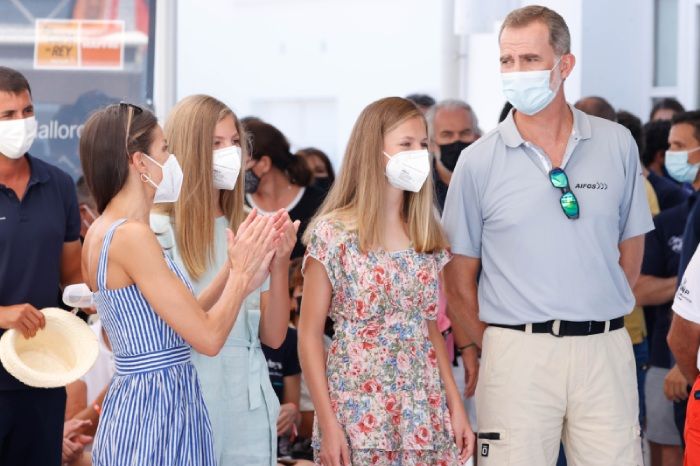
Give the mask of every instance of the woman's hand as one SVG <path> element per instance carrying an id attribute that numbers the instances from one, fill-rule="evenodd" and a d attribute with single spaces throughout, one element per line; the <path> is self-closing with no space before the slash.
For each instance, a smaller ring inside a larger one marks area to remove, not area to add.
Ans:
<path id="1" fill-rule="evenodd" d="M 472 430 L 465 410 L 461 401 L 450 409 L 451 421 L 455 437 L 455 441 L 458 449 L 461 463 L 465 462 L 473 455 L 475 443 L 475 436 Z"/>
<path id="2" fill-rule="evenodd" d="M 286 211 L 285 211 L 282 218 L 282 221 L 275 224 L 276 229 L 280 232 L 280 235 L 272 262 L 271 266 L 283 268 L 286 271 L 289 267 L 289 261 L 291 252 L 296 244 L 297 240 L 297 233 L 300 223 L 299 219 L 293 222 Z"/>
<path id="3" fill-rule="evenodd" d="M 330 426 L 321 429 L 321 446 L 319 454 L 320 461 L 323 466 L 351 466 L 350 457 L 350 451 L 343 428 L 337 422 L 333 422 Z"/>
<path id="4" fill-rule="evenodd" d="M 227 229 L 228 243 L 228 253 L 232 272 L 235 277 L 243 277 L 246 284 L 246 289 L 249 293 L 260 287 L 267 276 L 267 272 L 275 250 L 278 233 L 273 226 L 277 216 L 271 217 L 257 216 L 257 209 L 253 210 L 239 227 L 235 237 L 231 231 Z"/>
<path id="5" fill-rule="evenodd" d="M 62 463 L 70 463 L 75 461 L 82 456 L 85 446 L 92 441 L 92 437 L 78 433 L 79 430 L 92 424 L 93 423 L 89 420 L 70 419 L 64 423 L 64 430 L 62 452 Z"/>
<path id="6" fill-rule="evenodd" d="M 285 403 L 280 406 L 280 410 L 277 421 L 277 435 L 282 436 L 290 434 L 292 430 L 292 426 L 297 424 L 300 419 L 300 413 L 297 407 L 294 403 Z"/>

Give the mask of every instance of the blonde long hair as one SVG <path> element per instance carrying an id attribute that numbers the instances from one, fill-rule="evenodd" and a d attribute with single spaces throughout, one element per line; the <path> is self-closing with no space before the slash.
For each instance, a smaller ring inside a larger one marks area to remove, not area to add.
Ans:
<path id="1" fill-rule="evenodd" d="M 308 243 L 315 224 L 321 219 L 333 219 L 341 221 L 348 229 L 356 231 L 359 237 L 360 249 L 364 252 L 382 244 L 383 230 L 382 213 L 386 181 L 383 151 L 385 134 L 411 118 L 420 118 L 425 125 L 425 119 L 415 104 L 403 98 L 390 97 L 373 102 L 362 111 L 352 130 L 339 175 L 321 208 L 305 233 L 304 242 Z M 418 193 L 404 191 L 401 216 L 407 225 L 408 235 L 415 250 L 419 252 L 432 252 L 449 247 L 439 222 L 433 200 L 434 186 L 430 175 Z"/>
<path id="2" fill-rule="evenodd" d="M 172 110 L 165 125 L 164 131 L 171 152 L 175 154 L 185 175 L 178 201 L 164 206 L 160 210 L 169 214 L 175 231 L 175 238 L 180 255 L 189 274 L 195 280 L 202 276 L 213 261 L 214 247 L 215 202 L 219 202 L 222 210 L 231 227 L 235 231 L 245 217 L 244 208 L 244 163 L 248 149 L 244 130 L 238 119 L 231 109 L 215 98 L 205 95 L 192 95 L 181 100 Z M 234 190 L 221 190 L 217 200 L 213 183 L 213 141 L 216 124 L 228 116 L 233 117 L 241 142 L 242 153 L 241 168 Z"/>

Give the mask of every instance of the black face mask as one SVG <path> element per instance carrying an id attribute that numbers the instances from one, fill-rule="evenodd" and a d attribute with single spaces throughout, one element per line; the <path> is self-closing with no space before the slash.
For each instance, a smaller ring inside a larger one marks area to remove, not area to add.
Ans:
<path id="1" fill-rule="evenodd" d="M 329 177 L 325 176 L 327 177 L 318 177 L 314 179 L 314 185 L 324 192 L 328 192 L 331 188 L 332 184 Z"/>
<path id="2" fill-rule="evenodd" d="M 256 192 L 259 186 L 260 181 L 260 177 L 259 177 L 251 170 L 247 170 L 245 173 L 245 193 L 252 194 Z"/>
<path id="3" fill-rule="evenodd" d="M 439 146 L 440 150 L 440 159 L 443 165 L 450 171 L 454 171 L 456 165 L 459 157 L 462 151 L 472 143 L 470 142 L 466 143 L 458 140 L 458 141 L 448 144 Z"/>

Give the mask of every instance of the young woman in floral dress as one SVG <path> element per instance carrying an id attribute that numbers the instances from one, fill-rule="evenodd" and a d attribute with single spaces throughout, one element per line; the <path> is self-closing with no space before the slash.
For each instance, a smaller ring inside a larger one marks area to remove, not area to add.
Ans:
<path id="1" fill-rule="evenodd" d="M 306 233 L 307 250 L 304 265 L 305 280 L 299 334 L 301 362 L 317 414 L 314 436 L 316 463 L 328 466 L 378 466 L 461 465 L 473 452 L 474 439 L 436 323 L 439 273 L 449 259 L 446 243 L 434 210 L 425 120 L 413 103 L 401 98 L 385 98 L 367 106 L 356 122 L 346 151 L 342 171 L 319 214 Z M 325 363 L 322 338 L 325 319 L 330 314 L 336 331 Z"/>

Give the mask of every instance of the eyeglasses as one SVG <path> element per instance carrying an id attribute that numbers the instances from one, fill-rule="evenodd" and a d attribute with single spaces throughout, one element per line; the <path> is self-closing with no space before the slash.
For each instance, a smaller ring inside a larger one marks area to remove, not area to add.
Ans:
<path id="1" fill-rule="evenodd" d="M 573 220 L 579 218 L 579 204 L 577 198 L 570 189 L 568 177 L 563 169 L 559 168 L 554 168 L 549 173 L 549 178 L 552 185 L 556 188 L 560 189 L 562 193 L 560 200 L 560 204 L 563 211 L 567 218 Z"/>

